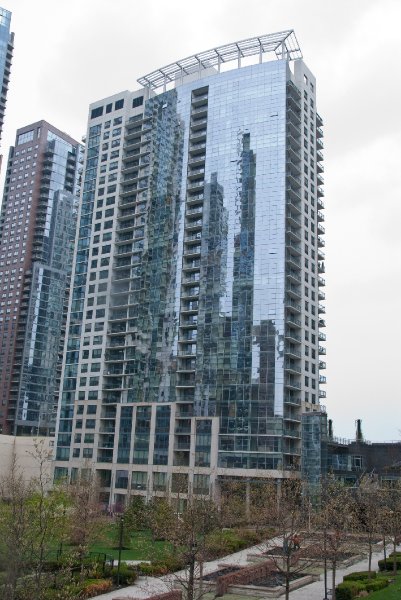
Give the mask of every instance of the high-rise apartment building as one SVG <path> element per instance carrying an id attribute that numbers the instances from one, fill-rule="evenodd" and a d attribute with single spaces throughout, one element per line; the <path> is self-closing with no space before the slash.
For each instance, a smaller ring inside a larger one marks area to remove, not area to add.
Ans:
<path id="1" fill-rule="evenodd" d="M 68 302 L 68 288 L 71 271 L 72 253 L 75 232 L 82 150 L 77 142 L 45 121 L 40 121 L 17 130 L 15 146 L 10 148 L 0 220 L 0 424 L 2 433 L 48 435 L 54 432 L 65 324 Z"/>
<path id="2" fill-rule="evenodd" d="M 3 127 L 9 80 L 14 42 L 14 33 L 10 32 L 11 20 L 11 12 L 5 9 L 0 7 L 0 83 L 1 87 L 0 96 L 0 139 L 1 139 Z M 0 167 L 1 169 L 2 156 L 0 154 Z"/>
<path id="3" fill-rule="evenodd" d="M 57 437 L 56 476 L 75 476 L 83 464 L 93 464 L 100 477 L 105 503 L 120 503 L 129 489 L 143 495 L 192 489 L 199 493 L 214 492 L 225 478 L 287 477 L 300 470 L 301 438 L 301 412 L 319 410 L 324 352 L 323 261 L 322 121 L 316 110 L 316 80 L 303 61 L 293 30 L 230 44 L 181 60 L 139 79 L 142 88 L 134 92 L 125 91 L 90 105 L 82 200 L 80 211 Z"/>

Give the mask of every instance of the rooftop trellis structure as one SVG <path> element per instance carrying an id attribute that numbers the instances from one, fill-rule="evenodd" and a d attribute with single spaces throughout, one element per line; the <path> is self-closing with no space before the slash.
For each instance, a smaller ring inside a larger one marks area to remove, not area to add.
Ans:
<path id="1" fill-rule="evenodd" d="M 252 56 L 259 55 L 259 60 L 261 64 L 263 55 L 267 53 L 275 54 L 277 58 L 290 60 L 301 59 L 302 55 L 294 30 L 290 30 L 254 37 L 228 44 L 205 51 L 177 61 L 154 71 L 138 79 L 138 83 L 153 90 L 163 87 L 164 92 L 168 83 L 175 83 L 187 75 L 196 73 L 215 66 L 220 73 L 221 64 L 236 61 L 241 68 L 241 59 Z"/>

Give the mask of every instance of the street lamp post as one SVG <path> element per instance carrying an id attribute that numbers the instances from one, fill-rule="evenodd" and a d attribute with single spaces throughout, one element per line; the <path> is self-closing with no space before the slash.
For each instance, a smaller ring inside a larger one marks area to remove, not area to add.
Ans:
<path id="1" fill-rule="evenodd" d="M 121 557 L 123 540 L 124 526 L 124 515 L 121 515 L 120 519 L 119 540 L 118 556 L 117 575 L 117 585 L 119 588 L 120 584 L 120 573 Z"/>

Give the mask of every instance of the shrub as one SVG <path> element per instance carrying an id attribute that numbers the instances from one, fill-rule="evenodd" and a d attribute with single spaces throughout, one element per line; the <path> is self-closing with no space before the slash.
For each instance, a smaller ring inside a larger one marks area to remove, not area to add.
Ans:
<path id="1" fill-rule="evenodd" d="M 369 574 L 369 571 L 362 571 L 358 572 L 354 572 L 344 576 L 342 581 L 358 581 L 377 578 L 376 577 L 376 572 L 372 571 Z"/>
<path id="2" fill-rule="evenodd" d="M 161 562 L 154 562 L 150 563 L 138 563 L 137 567 L 140 573 L 145 576 L 156 576 L 165 575 L 169 572 L 167 565 Z"/>
<path id="3" fill-rule="evenodd" d="M 112 589 L 112 581 L 109 579 L 98 579 L 92 580 L 87 580 L 82 584 L 81 589 L 83 598 L 90 598 L 107 592 Z"/>
<path id="4" fill-rule="evenodd" d="M 384 559 L 378 561 L 379 570 L 382 571 L 392 571 L 393 569 L 393 558 L 388 558 L 386 562 Z M 401 568 L 401 556 L 399 559 L 397 556 L 396 565 L 397 570 Z"/>
<path id="5" fill-rule="evenodd" d="M 345 581 L 336 587 L 336 600 L 351 600 L 357 596 L 360 592 L 366 589 L 364 584 L 359 581 Z"/>
<path id="6" fill-rule="evenodd" d="M 244 529 L 240 529 L 237 533 L 242 542 L 248 546 L 256 545 L 257 544 L 263 540 L 263 532 L 258 532 L 254 530 Z"/>
<path id="7" fill-rule="evenodd" d="M 229 554 L 231 554 L 248 546 L 248 542 L 243 539 L 233 530 L 226 530 L 214 532 L 207 536 L 206 544 L 208 549 L 208 554 L 210 558 L 215 558 Z"/>
<path id="8" fill-rule="evenodd" d="M 388 586 L 389 584 L 389 580 L 385 578 L 378 578 L 376 579 L 371 581 L 367 581 L 365 582 L 365 586 L 367 591 L 370 592 L 382 589 Z"/>
<path id="9" fill-rule="evenodd" d="M 116 568 L 111 569 L 107 574 L 111 577 L 114 583 L 119 582 L 124 585 L 131 585 L 136 582 L 137 576 L 137 572 L 131 567 L 122 562 L 120 565 L 119 578 L 118 575 L 118 569 Z"/>

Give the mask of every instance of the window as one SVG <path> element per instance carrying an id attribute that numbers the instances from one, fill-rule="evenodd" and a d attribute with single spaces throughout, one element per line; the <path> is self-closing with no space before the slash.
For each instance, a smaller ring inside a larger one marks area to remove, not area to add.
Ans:
<path id="1" fill-rule="evenodd" d="M 103 112 L 103 106 L 91 110 L 91 119 L 93 119 L 102 116 Z M 33 137 L 32 138 L 33 140 Z"/>
<path id="2" fill-rule="evenodd" d="M 107 105 L 106 106 L 106 114 L 110 113 L 111 111 L 112 113 L 112 103 L 111 103 Z"/>
<path id="3" fill-rule="evenodd" d="M 132 108 L 138 107 L 142 105 L 143 105 L 143 101 L 144 97 L 143 96 L 139 96 L 141 97 L 134 98 L 132 102 Z"/>
<path id="4" fill-rule="evenodd" d="M 34 134 L 34 130 L 30 130 L 30 131 L 22 133 L 23 134 L 18 135 L 17 141 L 17 145 L 19 145 L 30 141 L 33 140 Z"/>
<path id="5" fill-rule="evenodd" d="M 115 110 L 119 110 L 123 108 L 124 104 L 124 99 L 121 99 L 115 102 Z"/>

